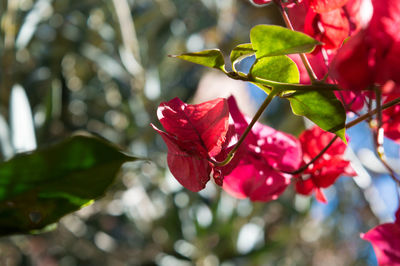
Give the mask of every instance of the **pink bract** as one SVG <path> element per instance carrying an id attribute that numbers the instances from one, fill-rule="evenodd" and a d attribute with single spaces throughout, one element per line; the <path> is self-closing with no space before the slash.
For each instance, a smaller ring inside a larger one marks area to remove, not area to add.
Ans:
<path id="1" fill-rule="evenodd" d="M 345 13 L 343 9 L 334 9 L 328 12 L 322 13 L 320 14 L 315 12 L 310 8 L 305 19 L 305 23 L 304 32 L 322 42 L 325 49 L 336 49 L 340 47 L 345 38 L 349 37 L 350 31 L 350 25 Z"/>
<path id="2" fill-rule="evenodd" d="M 229 173 L 224 176 L 223 189 L 232 195 L 239 198 L 244 198 L 248 197 L 254 201 L 268 201 L 276 199 L 286 188 L 290 182 L 290 175 L 286 174 L 280 171 L 293 171 L 297 169 L 301 161 L 301 154 L 300 145 L 297 139 L 290 135 L 273 129 L 260 123 L 256 123 L 235 156 L 238 161 L 236 167 Z M 228 99 L 230 113 L 233 119 L 236 131 L 239 135 L 243 134 L 248 122 L 245 117 L 241 114 L 233 97 Z"/>
<path id="3" fill-rule="evenodd" d="M 209 162 L 208 159 L 219 154 L 225 142 L 228 129 L 229 115 L 226 99 L 218 99 L 195 105 L 186 104 L 176 97 L 168 102 L 161 103 L 157 111 L 158 117 L 166 132 L 159 130 L 154 126 L 153 127 L 162 137 L 166 143 L 168 148 L 168 155 L 167 159 L 169 168 L 174 176 L 183 186 L 192 191 L 198 191 L 204 188 L 208 180 L 213 167 Z"/>
<path id="4" fill-rule="evenodd" d="M 375 0 L 372 1 L 374 12 L 371 20 L 367 28 L 362 30 L 339 49 L 337 54 L 331 64 L 331 71 L 332 75 L 338 82 L 341 87 L 351 90 L 358 90 L 367 89 L 375 85 L 384 85 L 387 81 L 391 80 L 400 85 L 400 40 L 398 32 L 400 31 L 400 1 L 396 0 L 391 0 L 381 1 Z"/>
<path id="5" fill-rule="evenodd" d="M 302 31 L 322 42 L 323 46 L 317 46 L 313 53 L 314 55 L 320 52 L 321 48 L 329 50 L 328 56 L 332 56 L 336 50 L 340 47 L 345 39 L 359 31 L 361 25 L 364 18 L 361 14 L 360 9 L 360 5 L 363 0 L 337 1 L 313 1 L 304 1 L 300 4 L 293 6 L 289 11 L 289 15 L 294 26 L 295 30 Z"/>
<path id="6" fill-rule="evenodd" d="M 379 266 L 385 266 L 400 265 L 400 208 L 396 214 L 396 221 L 393 223 L 388 223 L 382 224 L 372 229 L 365 234 L 361 234 L 361 238 L 370 242 L 374 249 L 378 262 Z"/>
<path id="7" fill-rule="evenodd" d="M 319 158 L 306 169 L 296 180 L 296 191 L 300 194 L 307 195 L 311 194 L 314 190 L 317 192 L 317 197 L 318 201 L 327 202 L 320 188 L 326 188 L 332 185 L 341 175 L 354 176 L 355 174 L 348 161 L 344 160 L 342 156 L 347 146 L 339 139 L 336 139 L 329 149 Z M 312 127 L 314 128 L 305 131 L 300 135 L 299 139 L 302 147 L 304 164 L 308 163 L 322 151 L 334 137 L 333 133 L 323 131 L 323 130 L 316 126 Z"/>

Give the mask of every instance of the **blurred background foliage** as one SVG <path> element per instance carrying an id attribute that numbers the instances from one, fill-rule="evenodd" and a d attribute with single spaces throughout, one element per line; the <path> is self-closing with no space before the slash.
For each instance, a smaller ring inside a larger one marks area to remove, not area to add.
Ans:
<path id="1" fill-rule="evenodd" d="M 0 121 L 1 159 L 5 160 L 18 152 L 44 146 L 64 138 L 77 130 L 89 131 L 119 145 L 129 153 L 150 158 L 152 162 L 132 163 L 124 165 L 117 181 L 104 198 L 76 213 L 63 217 L 56 230 L 38 235 L 4 237 L 0 239 L 0 265 L 61 265 L 65 266 L 84 265 L 295 265 L 374 265 L 375 260 L 368 243 L 361 240 L 359 235 L 378 223 L 364 197 L 365 192 L 349 178 L 341 180 L 335 187 L 326 191 L 330 204 L 322 206 L 312 198 L 295 196 L 291 188 L 278 200 L 267 204 L 234 199 L 211 182 L 203 192 L 193 193 L 183 188 L 173 179 L 166 166 L 166 148 L 161 139 L 150 127 L 150 122 L 159 125 L 156 116 L 156 109 L 159 103 L 175 97 L 194 102 L 232 93 L 242 95 L 241 106 L 249 115 L 264 97 L 263 93 L 242 83 L 230 81 L 204 68 L 168 57 L 167 55 L 218 47 L 228 56 L 228 52 L 238 44 L 249 41 L 249 31 L 252 26 L 262 23 L 281 24 L 276 7 L 256 8 L 246 0 L 62 0 L 0 0 L 1 31 L 0 36 Z M 276 101 L 264 118 L 265 122 L 281 130 L 297 135 L 304 127 L 302 119 L 291 115 L 286 102 Z M 23 125 L 33 124 L 34 131 L 25 130 L 20 138 L 31 141 L 21 146 L 15 141 Z M 11 96 L 13 89 L 22 87 L 29 102 Z M 33 115 L 22 120 L 15 115 L 16 110 L 27 107 Z"/>

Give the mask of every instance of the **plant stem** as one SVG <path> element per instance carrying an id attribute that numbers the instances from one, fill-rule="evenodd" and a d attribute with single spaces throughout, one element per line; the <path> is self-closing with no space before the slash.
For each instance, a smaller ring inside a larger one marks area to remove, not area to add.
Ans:
<path id="1" fill-rule="evenodd" d="M 371 117 L 375 114 L 378 113 L 378 109 L 376 108 L 362 115 L 356 119 L 350 122 L 345 125 L 345 129 L 350 128 L 359 123 Z M 400 103 L 400 97 L 399 97 L 383 105 L 382 105 L 381 109 L 384 110 L 389 108 L 399 103 Z"/>
<path id="2" fill-rule="evenodd" d="M 302 54 L 299 54 L 302 61 L 306 69 L 308 74 L 311 81 L 312 82 L 318 81 L 318 79 L 315 73 L 312 68 L 312 67 L 305 54 L 304 53 L 300 53 Z M 280 10 L 284 21 L 286 25 L 289 29 L 294 30 L 294 29 L 291 22 L 285 9 L 279 1 L 276 1 Z"/>
<path id="3" fill-rule="evenodd" d="M 379 159 L 386 169 L 388 170 L 389 174 L 393 180 L 399 184 L 400 184 L 400 179 L 397 178 L 395 172 L 387 162 L 383 144 L 384 140 L 384 131 L 382 127 L 382 117 L 381 92 L 378 88 L 374 88 L 375 92 L 377 109 L 377 117 L 378 123 L 377 127 L 374 131 L 374 135 L 376 151 Z"/>
<path id="4" fill-rule="evenodd" d="M 319 81 L 317 81 L 312 84 L 285 83 L 269 80 L 264 79 L 259 77 L 256 77 L 250 74 L 239 74 L 235 72 L 224 72 L 228 77 L 237 80 L 258 83 L 268 87 L 279 88 L 280 92 L 291 91 L 330 91 L 338 91 L 342 90 L 335 84 L 331 84 Z"/>
<path id="5" fill-rule="evenodd" d="M 378 124 L 376 137 L 377 151 L 378 156 L 383 160 L 385 156 L 384 151 L 383 144 L 384 138 L 382 124 L 382 112 L 381 97 L 382 99 L 381 91 L 377 88 L 375 88 L 376 103 L 377 115 Z"/>
<path id="6" fill-rule="evenodd" d="M 244 132 L 234 147 L 228 154 L 224 161 L 220 162 L 214 160 L 210 158 L 209 157 L 209 161 L 213 163 L 216 166 L 224 166 L 230 162 L 233 158 L 235 153 L 243 142 L 246 137 L 251 130 L 254 125 L 258 120 L 264 111 L 268 106 L 272 100 L 280 91 L 279 89 L 273 88 L 256 113 Z"/>
<path id="7" fill-rule="evenodd" d="M 321 91 L 323 90 L 332 91 L 341 90 L 335 84 L 331 84 L 319 82 L 315 83 L 311 85 L 303 84 L 281 83 L 263 79 L 258 77 L 254 77 L 250 75 L 249 74 L 246 81 L 254 82 L 262 84 L 268 86 L 276 88 L 279 88 L 282 92 L 287 91 Z M 244 78 L 241 80 L 245 80 Z"/>

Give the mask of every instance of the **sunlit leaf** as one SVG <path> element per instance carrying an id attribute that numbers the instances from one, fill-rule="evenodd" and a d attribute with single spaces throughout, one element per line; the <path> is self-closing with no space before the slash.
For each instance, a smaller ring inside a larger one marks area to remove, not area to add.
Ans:
<path id="1" fill-rule="evenodd" d="M 256 60 L 251 69 L 250 68 L 250 73 L 253 79 L 259 78 L 268 81 L 272 81 L 286 83 L 299 83 L 299 73 L 298 69 L 296 65 L 289 57 L 285 56 L 275 56 L 273 57 L 264 57 Z"/>
<path id="2" fill-rule="evenodd" d="M 316 40 L 303 33 L 291 30 L 280 26 L 270 25 L 257 25 L 251 29 L 250 36 L 251 42 L 257 58 L 261 58 L 267 56 L 285 55 L 289 54 L 302 53 L 307 53 L 312 51 L 319 42 Z"/>
<path id="3" fill-rule="evenodd" d="M 179 55 L 173 56 L 171 57 L 176 57 L 187 61 L 201 65 L 212 68 L 215 68 L 220 70 L 225 71 L 225 67 L 224 58 L 220 50 L 218 49 L 212 49 L 210 50 L 206 50 L 198 52 L 190 53 L 186 53 Z"/>
<path id="4" fill-rule="evenodd" d="M 345 127 L 346 114 L 343 106 L 339 100 L 336 97 L 332 91 L 297 91 L 288 97 L 294 114 L 307 117 L 321 128 L 326 131 L 334 133 L 340 137 L 346 143 L 345 134 Z"/>
<path id="5" fill-rule="evenodd" d="M 96 199 L 102 196 L 113 181 L 120 167 L 125 162 L 137 159 L 124 154 L 107 142 L 96 137 L 79 135 L 71 137 L 63 142 L 42 150 L 37 150 L 31 153 L 21 154 L 0 165 L 0 235 L 5 235 L 19 233 L 25 233 L 42 228 L 57 221 L 63 216 L 91 203 Z"/>

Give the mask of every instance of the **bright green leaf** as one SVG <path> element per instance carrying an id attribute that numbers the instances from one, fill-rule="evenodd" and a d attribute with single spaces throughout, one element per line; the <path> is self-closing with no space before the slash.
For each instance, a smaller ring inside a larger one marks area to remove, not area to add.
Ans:
<path id="1" fill-rule="evenodd" d="M 231 51 L 230 58 L 232 64 L 232 68 L 235 69 L 234 66 L 235 63 L 242 58 L 252 55 L 255 52 L 252 47 L 251 43 L 244 43 L 246 44 L 241 44 L 236 47 Z"/>
<path id="2" fill-rule="evenodd" d="M 18 155 L 7 162 L 0 164 L 0 235 L 5 235 L 19 233 L 26 233 L 43 228 L 57 221 L 63 216 L 91 203 L 96 199 L 102 196 L 113 181 L 120 167 L 125 162 L 137 159 L 121 152 L 115 147 L 105 141 L 93 136 L 73 136 L 65 141 L 51 147 L 25 154 Z"/>
<path id="3" fill-rule="evenodd" d="M 336 97 L 332 91 L 297 91 L 288 97 L 294 114 L 306 117 L 312 121 L 324 130 L 334 133 L 340 137 L 346 143 L 345 134 L 345 126 L 346 114 L 343 106 L 339 100 Z"/>
<path id="4" fill-rule="evenodd" d="M 265 57 L 257 59 L 250 70 L 250 74 L 253 80 L 257 83 L 258 80 L 263 80 L 267 83 L 269 81 L 287 83 L 299 83 L 299 72 L 297 66 L 289 57 L 285 56 L 275 56 L 273 57 Z"/>
<path id="5" fill-rule="evenodd" d="M 251 29 L 250 36 L 252 46 L 255 51 L 257 58 L 261 58 L 267 56 L 285 55 L 289 54 L 302 53 L 307 53 L 312 51 L 319 42 L 316 40 L 303 33 L 291 30 L 280 26 L 270 25 L 257 25 Z"/>
<path id="6" fill-rule="evenodd" d="M 225 65 L 224 58 L 220 50 L 218 49 L 212 49 L 210 50 L 206 50 L 198 52 L 190 53 L 186 53 L 179 55 L 173 56 L 171 57 L 176 57 L 190 62 L 202 65 L 207 67 L 214 68 L 221 70 L 225 73 Z"/>

